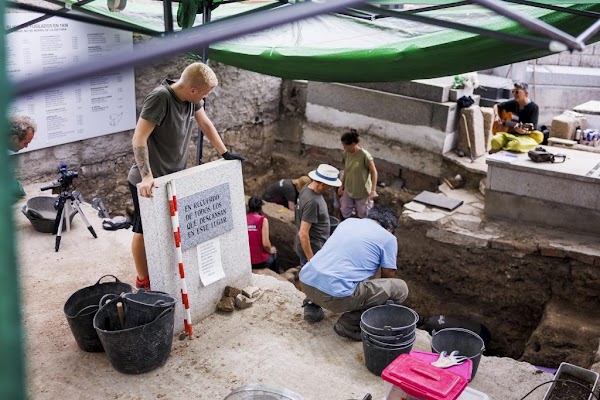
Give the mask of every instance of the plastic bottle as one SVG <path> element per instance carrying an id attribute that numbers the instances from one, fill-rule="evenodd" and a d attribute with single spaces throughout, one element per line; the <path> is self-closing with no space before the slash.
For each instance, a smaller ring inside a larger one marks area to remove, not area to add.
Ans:
<path id="1" fill-rule="evenodd" d="M 582 139 L 582 132 L 580 126 L 577 126 L 575 133 L 575 140 L 577 143 L 581 143 Z"/>

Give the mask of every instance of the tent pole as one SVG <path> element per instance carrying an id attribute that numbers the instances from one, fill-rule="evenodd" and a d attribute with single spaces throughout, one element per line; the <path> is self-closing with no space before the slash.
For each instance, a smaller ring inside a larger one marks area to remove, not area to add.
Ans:
<path id="1" fill-rule="evenodd" d="M 204 26 L 211 21 L 211 12 L 213 1 L 211 0 L 204 0 L 202 3 L 202 26 Z M 197 146 L 196 165 L 202 165 L 203 147 L 204 135 L 202 130 L 203 129 L 199 128 L 197 142 Z M 207 65 L 208 62 L 208 45 L 202 47 L 202 62 Z M 206 110 L 206 106 L 207 100 L 205 99 L 202 107 Z"/>
<path id="2" fill-rule="evenodd" d="M 473 0 L 474 3 L 491 10 L 510 19 L 535 32 L 537 32 L 566 45 L 570 51 L 577 50 L 582 51 L 585 46 L 581 41 L 566 33 L 546 23 L 510 10 L 502 5 L 500 1 L 484 0 Z"/>
<path id="3" fill-rule="evenodd" d="M 169 33 L 174 31 L 173 27 L 172 8 L 172 4 L 171 0 L 163 0 L 163 7 L 164 19 L 165 33 Z"/>

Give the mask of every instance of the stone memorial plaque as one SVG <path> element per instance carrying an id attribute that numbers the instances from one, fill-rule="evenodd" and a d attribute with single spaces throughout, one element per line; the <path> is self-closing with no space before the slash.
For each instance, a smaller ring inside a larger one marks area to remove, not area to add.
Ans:
<path id="1" fill-rule="evenodd" d="M 203 191 L 178 199 L 179 220 L 181 235 L 181 245 L 182 251 L 195 247 L 199 244 L 221 235 L 233 229 L 233 220 L 231 210 L 231 200 L 229 184 L 224 183 Z"/>

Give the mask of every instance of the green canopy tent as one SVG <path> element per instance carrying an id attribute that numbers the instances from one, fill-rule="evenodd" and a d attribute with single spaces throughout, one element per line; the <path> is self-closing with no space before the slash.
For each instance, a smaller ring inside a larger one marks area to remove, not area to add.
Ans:
<path id="1" fill-rule="evenodd" d="M 480 70 L 545 56 L 568 47 L 551 48 L 557 41 L 535 32 L 521 23 L 472 2 L 444 0 L 411 0 L 407 10 L 389 10 L 399 3 L 393 0 L 377 0 L 368 4 L 336 13 L 325 14 L 210 44 L 209 58 L 237 67 L 283 78 L 343 82 L 388 81 L 406 80 L 446 76 L 468 71 Z M 513 0 L 500 2 L 503 9 L 555 28 L 573 37 L 580 35 L 600 19 L 600 3 L 589 0 L 578 1 L 548 0 L 537 1 Z M 109 20 L 118 21 L 134 30 L 168 36 L 177 13 L 163 6 L 168 2 L 140 2 L 129 0 L 120 12 L 111 12 L 108 7 L 112 0 L 66 0 L 73 7 Z M 190 31 L 201 30 L 207 26 L 227 20 L 252 15 L 268 21 L 277 9 L 293 7 L 292 3 L 271 1 L 183 0 L 179 5 L 179 18 L 191 26 Z M 585 39 L 588 44 L 600 40 L 600 35 L 593 32 Z M 436 5 L 423 8 L 415 8 L 419 3 Z M 201 18 L 195 13 L 204 11 Z"/>
<path id="2" fill-rule="evenodd" d="M 60 10 L 7 1 L 0 4 L 0 11 L 7 7 L 36 11 L 160 37 L 150 44 L 142 43 L 132 52 L 124 52 L 116 57 L 74 66 L 12 83 L 6 77 L 4 40 L 0 41 L 0 80 L 7 89 L 1 98 L 2 124 L 6 127 L 5 115 L 7 103 L 12 95 L 20 96 L 126 66 L 137 66 L 183 52 L 197 50 L 210 45 L 210 58 L 242 68 L 280 77 L 340 82 L 405 80 L 447 75 L 497 66 L 550 54 L 553 40 L 528 27 L 475 5 L 445 0 L 412 0 L 411 3 L 435 4 L 450 6 L 401 11 L 396 15 L 385 7 L 397 4 L 386 0 L 379 0 L 381 9 L 361 5 L 359 0 L 328 0 L 324 2 L 289 4 L 283 2 L 239 3 L 222 0 L 213 13 L 214 0 L 201 0 L 186 11 L 192 13 L 202 10 L 204 23 L 182 32 L 174 32 L 171 0 L 153 3 L 121 0 L 118 13 L 108 9 L 111 0 L 49 0 L 48 3 L 69 4 Z M 0 303 L 0 352 L 3 356 L 0 366 L 0 398 L 24 398 L 22 346 L 19 322 L 19 300 L 13 235 L 12 210 L 8 192 L 3 190 L 0 194 L 1 250 L 0 278 L 4 295 Z M 596 1 L 541 1 L 537 3 L 514 0 L 502 3 L 506 8 L 546 23 L 568 35 L 579 36 L 588 44 L 600 40 L 597 34 L 600 6 Z M 0 184 L 7 184 L 12 174 L 7 155 L 3 153 L 0 159 Z M 466 26 L 451 25 L 459 20 Z M 293 22 L 304 18 L 306 24 Z M 189 18 L 199 25 L 198 18 Z M 4 35 L 10 34 L 10 29 L 5 29 Z"/>

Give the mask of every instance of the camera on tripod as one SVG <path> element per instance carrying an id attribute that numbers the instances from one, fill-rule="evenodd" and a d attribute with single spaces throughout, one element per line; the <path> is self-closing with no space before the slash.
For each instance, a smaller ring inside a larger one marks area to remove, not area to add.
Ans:
<path id="1" fill-rule="evenodd" d="M 54 206 L 57 211 L 53 232 L 56 236 L 55 247 L 55 251 L 59 250 L 63 227 L 63 223 L 65 221 L 65 216 L 70 214 L 64 211 L 72 206 L 82 218 L 93 237 L 97 238 L 95 231 L 81 210 L 80 204 L 83 200 L 80 201 L 81 195 L 78 191 L 76 196 L 70 189 L 74 179 L 78 177 L 78 172 L 68 169 L 66 163 L 61 162 L 59 166 L 59 172 L 55 181 L 50 185 L 40 188 L 42 191 L 56 188 L 60 188 L 60 192 Z"/>
<path id="2" fill-rule="evenodd" d="M 56 178 L 56 182 L 53 182 L 53 184 L 41 188 L 42 191 L 48 190 L 60 187 L 60 192 L 68 192 L 74 180 L 74 179 L 78 177 L 78 172 L 73 170 L 69 170 L 66 163 L 61 162 L 59 166 L 59 172 Z"/>

